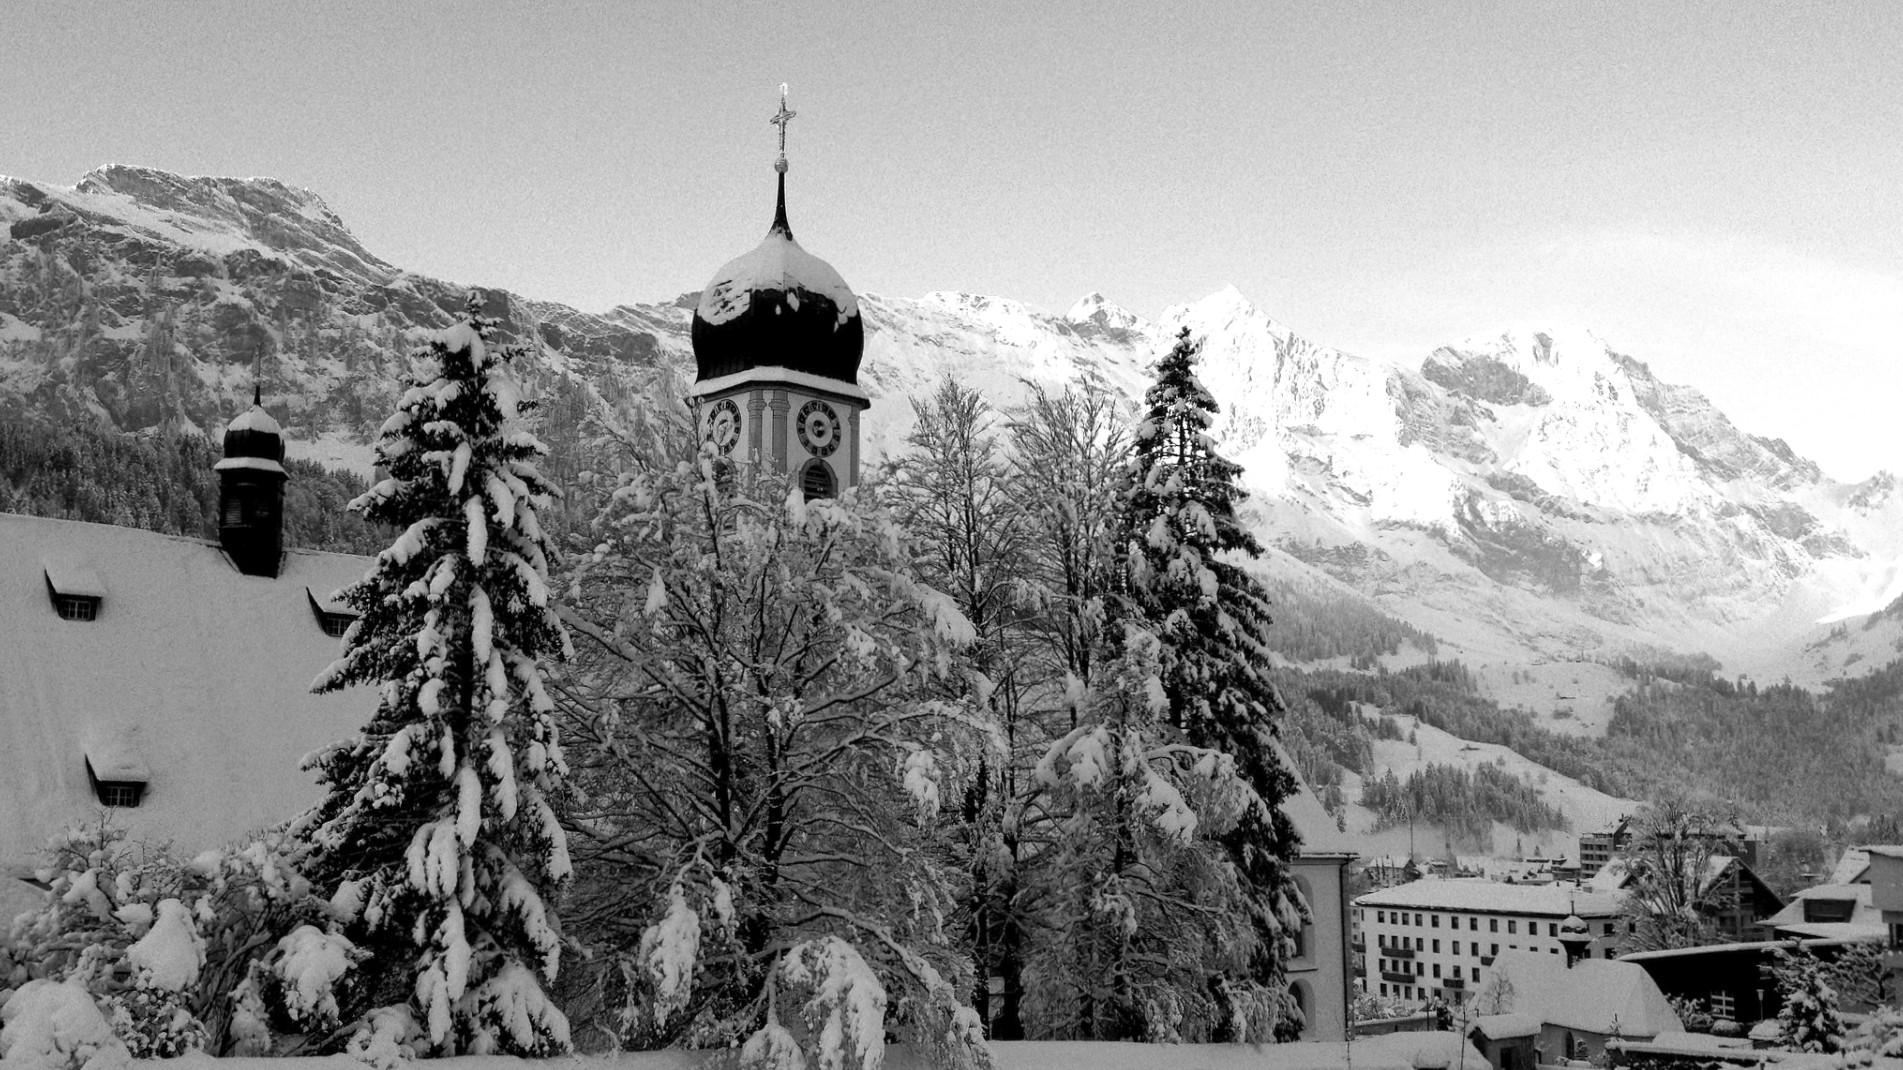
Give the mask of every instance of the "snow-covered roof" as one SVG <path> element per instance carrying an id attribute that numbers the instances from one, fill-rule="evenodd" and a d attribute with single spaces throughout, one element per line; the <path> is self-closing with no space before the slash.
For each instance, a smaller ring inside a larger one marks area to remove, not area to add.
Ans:
<path id="1" fill-rule="evenodd" d="M 1542 1030 L 1542 1022 L 1535 1016 L 1517 1013 L 1503 1013 L 1477 1017 L 1471 1020 L 1471 1028 L 1494 1040 L 1537 1035 Z"/>
<path id="2" fill-rule="evenodd" d="M 836 309 L 836 323 L 842 325 L 859 312 L 857 298 L 836 270 L 825 261 L 805 251 L 791 235 L 775 228 L 752 250 L 724 265 L 702 291 L 695 314 L 706 323 L 718 325 L 748 312 L 755 294 L 772 293 L 796 311 L 802 293 L 830 300 Z"/>
<path id="3" fill-rule="evenodd" d="M 371 565 L 366 557 L 292 550 L 278 580 L 239 574 L 215 543 L 104 525 L 0 513 L 0 742 L 0 873 L 17 874 L 36 861 L 47 836 L 100 813 L 85 771 L 89 757 L 101 779 L 146 780 L 140 806 L 112 810 L 112 819 L 136 840 L 166 841 L 187 855 L 295 814 L 318 798 L 317 787 L 297 766 L 304 753 L 356 731 L 375 709 L 375 695 L 366 688 L 313 697 L 308 685 L 339 651 L 311 614 L 307 591 L 331 592 L 360 578 Z M 56 557 L 87 562 L 99 589 L 110 588 L 108 610 L 92 621 L 62 620 L 48 601 L 43 561 Z"/>
<path id="4" fill-rule="evenodd" d="M 1769 953 L 1779 949 L 1790 949 L 1792 940 L 1773 940 L 1769 941 L 1751 941 L 1701 945 L 1622 954 L 1615 961 L 1636 963 L 1677 958 L 1688 958 L 1744 952 Z M 1837 946 L 1854 941 L 1835 938 L 1820 938 L 1799 940 L 1799 946 L 1805 948 Z"/>
<path id="5" fill-rule="evenodd" d="M 307 592 L 311 602 L 319 611 L 330 614 L 357 616 L 358 611 L 337 597 L 342 591 L 308 587 Z"/>
<path id="6" fill-rule="evenodd" d="M 1420 880 L 1367 893 L 1354 900 L 1358 907 L 1402 907 L 1426 910 L 1446 910 L 1563 917 L 1575 912 L 1583 918 L 1618 915 L 1624 896 L 1570 883 L 1512 884 L 1484 879 L 1457 878 Z"/>
<path id="7" fill-rule="evenodd" d="M 1400 1032 L 1356 1038 L 1350 1042 L 1297 1042 L 1260 1045 L 1238 1044 L 1207 1044 L 1163 1045 L 1101 1041 L 1056 1042 L 1046 1041 L 991 1041 L 989 1046 L 996 1070 L 1350 1070 L 1437 1070 L 1444 1067 L 1462 1067 L 1466 1070 L 1492 1070 L 1480 1051 L 1457 1034 L 1446 1032 Z M 908 1046 L 888 1046 L 885 1066 L 890 1070 L 927 1070 L 934 1065 L 928 1052 Z"/>
<path id="8" fill-rule="evenodd" d="M 1281 808 L 1302 838 L 1301 853 L 1307 855 L 1355 855 L 1359 853 L 1357 841 L 1338 827 L 1335 818 L 1328 814 L 1320 799 L 1300 775 L 1287 751 L 1275 744 L 1274 750 L 1282 765 L 1289 770 L 1296 780 L 1296 791 L 1283 801 Z"/>
<path id="9" fill-rule="evenodd" d="M 279 462 L 266 458 L 243 456 L 222 458 L 213 465 L 215 471 L 222 471 L 243 469 L 270 472 L 278 474 L 287 474 Z"/>
<path id="10" fill-rule="evenodd" d="M 1864 847 L 1848 847 L 1839 858 L 1828 879 L 1829 884 L 1850 884 L 1869 881 L 1869 852 Z"/>
<path id="11" fill-rule="evenodd" d="M 1626 1037 L 1653 1037 L 1661 1033 L 1682 1031 L 1683 1025 L 1655 981 L 1637 962 L 1584 958 L 1570 968 L 1560 956 L 1509 950 L 1501 953 L 1483 975 L 1483 991 L 1488 984 L 1487 973 L 1505 978 L 1506 1013 L 1531 1016 L 1545 1024 L 1603 1034 L 1617 1033 Z"/>
<path id="12" fill-rule="evenodd" d="M 91 565 L 62 551 L 53 551 L 42 557 L 40 562 L 45 581 L 57 595 L 69 597 L 104 598 L 107 593 L 105 586 Z"/>
<path id="13" fill-rule="evenodd" d="M 1763 923 L 1777 931 L 1820 937 L 1853 937 L 1865 930 L 1881 934 L 1884 930 L 1882 914 L 1873 904 L 1873 887 L 1869 884 L 1840 884 L 1830 883 L 1815 886 L 1797 891 L 1787 905 Z M 1846 902 L 1850 904 L 1849 916 L 1840 922 L 1813 922 L 1808 920 L 1807 902 L 1820 900 Z"/>
<path id="14" fill-rule="evenodd" d="M 1875 922 L 1801 922 L 1778 924 L 1773 927 L 1777 934 L 1804 938 L 1844 942 L 1870 942 L 1884 939 L 1887 934 L 1887 926 L 1879 920 Z"/>
<path id="15" fill-rule="evenodd" d="M 94 777 L 99 781 L 146 784 L 150 779 L 150 768 L 143 759 L 139 725 L 122 725 L 114 727 L 95 726 L 87 729 L 82 740 L 82 751 Z"/>
<path id="16" fill-rule="evenodd" d="M 263 407 L 254 404 L 232 419 L 226 426 L 226 431 L 250 431 L 278 435 L 282 434 L 281 426 Z"/>

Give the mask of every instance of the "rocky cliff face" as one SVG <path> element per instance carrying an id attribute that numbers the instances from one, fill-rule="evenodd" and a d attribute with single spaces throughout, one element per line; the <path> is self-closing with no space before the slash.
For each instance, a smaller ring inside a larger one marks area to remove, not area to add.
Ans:
<path id="1" fill-rule="evenodd" d="M 1903 560 L 1903 501 L 1883 479 L 1859 488 L 1835 483 L 1780 441 L 1743 434 L 1696 389 L 1659 382 L 1647 367 L 1582 329 L 1544 323 L 1482 334 L 1436 349 L 1411 369 L 1380 365 L 1308 340 L 1228 288 L 1148 321 L 1092 293 L 1060 317 L 1002 298 L 938 292 L 916 299 L 860 295 L 868 342 L 861 381 L 876 400 L 867 420 L 871 452 L 899 451 L 913 420 L 908 400 L 953 373 L 1006 407 L 1022 397 L 1027 383 L 1098 382 L 1135 402 L 1147 380 L 1146 365 L 1186 326 L 1204 345 L 1203 377 L 1225 407 L 1217 428 L 1224 450 L 1246 466 L 1252 516 L 1277 568 L 1331 573 L 1398 615 L 1471 650 L 1511 657 L 1614 653 L 1635 644 L 1713 651 L 1733 662 L 1797 644 L 1816 618 L 1850 605 L 1881 606 Z M 214 431 L 247 401 L 260 354 L 267 403 L 300 455 L 367 469 L 370 435 L 390 409 L 405 350 L 460 310 L 465 286 L 408 274 L 367 251 L 317 195 L 267 179 L 192 178 L 116 165 L 86 175 L 73 188 L 0 178 L 0 419 L 94 420 L 131 432 L 160 427 Z M 657 366 L 691 372 L 686 331 L 695 296 L 592 313 L 495 290 L 488 306 L 537 356 L 525 375 L 559 437 L 586 413 L 639 404 L 638 384 Z"/>

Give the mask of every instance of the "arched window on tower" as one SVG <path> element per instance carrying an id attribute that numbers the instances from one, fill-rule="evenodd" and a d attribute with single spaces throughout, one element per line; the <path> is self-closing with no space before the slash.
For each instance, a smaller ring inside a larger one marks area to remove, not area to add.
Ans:
<path id="1" fill-rule="evenodd" d="M 833 497 L 836 492 L 836 481 L 831 469 L 825 461 L 814 458 L 802 469 L 800 477 L 800 489 L 807 500 Z"/>

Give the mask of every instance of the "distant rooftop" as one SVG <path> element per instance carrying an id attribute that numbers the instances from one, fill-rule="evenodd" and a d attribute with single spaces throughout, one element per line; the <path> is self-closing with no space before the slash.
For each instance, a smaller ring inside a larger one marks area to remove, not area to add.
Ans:
<path id="1" fill-rule="evenodd" d="M 1618 914 L 1624 897 L 1620 894 L 1568 883 L 1512 884 L 1482 879 L 1459 878 L 1422 880 L 1366 893 L 1355 900 L 1357 907 L 1402 907 L 1427 910 L 1445 910 L 1549 916 L 1560 919 L 1574 912 L 1583 917 L 1604 917 Z"/>

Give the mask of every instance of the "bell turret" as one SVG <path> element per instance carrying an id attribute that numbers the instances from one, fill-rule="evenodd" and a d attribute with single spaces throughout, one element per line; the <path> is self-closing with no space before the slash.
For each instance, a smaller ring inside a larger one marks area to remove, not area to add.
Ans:
<path id="1" fill-rule="evenodd" d="M 777 200 L 773 222 L 759 246 L 723 266 L 701 292 L 690 327 L 698 377 L 690 395 L 697 401 L 702 434 L 736 462 L 768 466 L 791 475 L 807 497 L 831 497 L 858 482 L 860 415 L 871 401 L 857 381 L 866 335 L 856 295 L 830 264 L 806 251 L 793 237 L 787 216 L 785 134 L 794 112 L 787 108 L 783 85 L 780 110 L 770 121 L 780 129 Z"/>
<path id="2" fill-rule="evenodd" d="M 243 574 L 275 578 L 278 574 L 282 552 L 282 516 L 283 490 L 287 475 L 282 465 L 285 449 L 281 426 L 261 406 L 261 392 L 255 389 L 252 406 L 228 423 L 223 440 L 224 458 L 214 466 L 220 477 L 219 541 L 222 547 Z"/>

